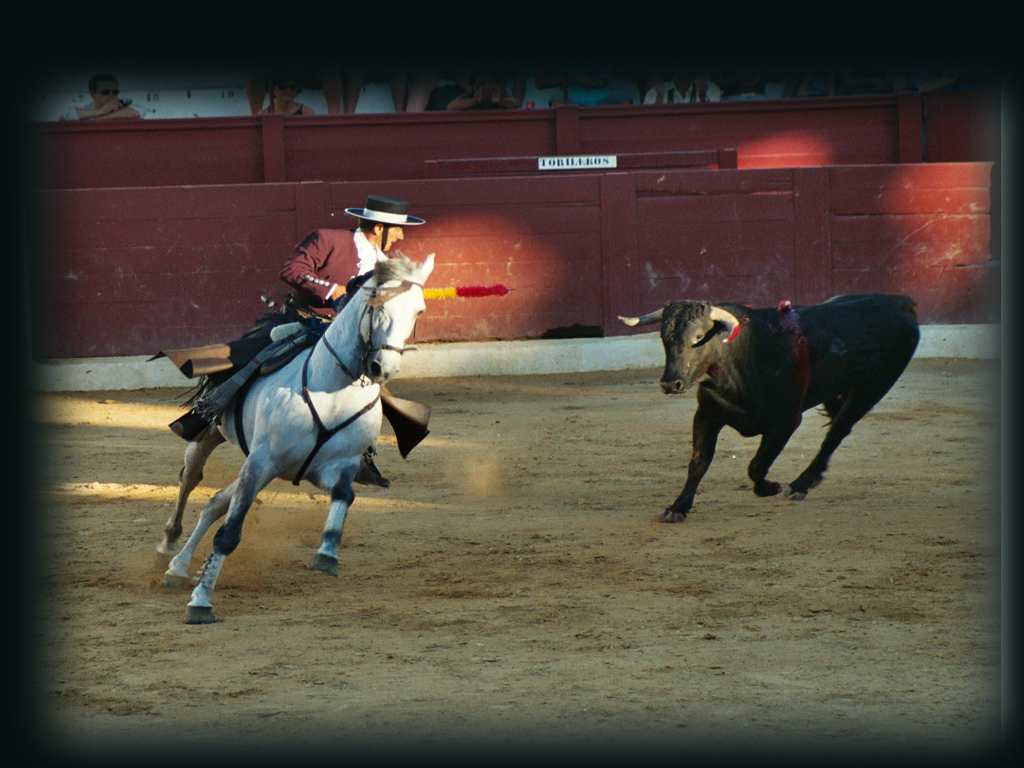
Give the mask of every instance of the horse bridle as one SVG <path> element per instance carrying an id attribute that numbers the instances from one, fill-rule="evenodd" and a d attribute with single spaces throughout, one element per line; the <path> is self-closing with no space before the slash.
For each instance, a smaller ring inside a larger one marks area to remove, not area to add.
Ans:
<path id="1" fill-rule="evenodd" d="M 355 381 L 367 376 L 367 362 L 371 354 L 377 351 L 393 351 L 402 354 L 408 349 L 415 349 L 415 347 L 407 346 L 398 347 L 390 344 L 373 345 L 372 340 L 374 321 L 374 311 L 379 309 L 387 302 L 416 286 L 422 287 L 422 284 L 409 280 L 402 280 L 399 286 L 382 290 L 379 286 L 361 287 L 361 289 L 371 292 L 356 327 L 361 328 L 364 317 L 368 317 L 368 332 L 366 338 L 359 334 L 364 350 L 358 361 L 357 371 L 353 371 L 347 366 L 338 353 L 331 345 L 324 334 L 319 339 L 334 358 L 338 366 L 346 376 Z M 312 349 L 306 363 L 312 354 Z"/>
<path id="2" fill-rule="evenodd" d="M 376 346 L 372 345 L 372 336 L 374 325 L 374 311 L 380 309 L 384 304 L 409 290 L 414 286 L 418 286 L 422 288 L 422 284 L 405 279 L 396 287 L 384 289 L 378 286 L 368 287 L 362 287 L 362 290 L 370 291 L 370 295 L 364 306 L 363 313 L 368 316 L 368 337 L 363 340 L 366 350 L 361 361 L 364 372 L 367 358 L 374 352 L 381 351 L 393 351 L 403 355 L 408 346 L 397 347 L 389 344 Z M 360 317 L 360 326 L 363 321 Z"/>

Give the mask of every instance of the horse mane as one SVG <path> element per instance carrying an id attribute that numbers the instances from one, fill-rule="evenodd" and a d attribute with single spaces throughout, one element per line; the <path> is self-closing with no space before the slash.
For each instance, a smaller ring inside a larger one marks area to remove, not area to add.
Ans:
<path id="1" fill-rule="evenodd" d="M 385 260 L 377 262 L 374 269 L 375 282 L 379 286 L 389 282 L 406 280 L 414 275 L 416 266 L 409 258 L 399 251 Z"/>

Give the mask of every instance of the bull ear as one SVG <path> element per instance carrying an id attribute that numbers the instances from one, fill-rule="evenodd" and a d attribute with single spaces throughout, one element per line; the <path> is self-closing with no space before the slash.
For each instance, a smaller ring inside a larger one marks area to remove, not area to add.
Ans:
<path id="1" fill-rule="evenodd" d="M 654 312 L 638 317 L 627 317 L 619 316 L 618 319 L 628 326 L 639 326 L 653 324 L 661 321 L 664 310 L 664 307 Z"/>
<path id="2" fill-rule="evenodd" d="M 725 326 L 729 333 L 723 343 L 727 343 L 735 338 L 739 331 L 740 327 L 740 322 L 734 315 L 719 307 L 711 305 L 710 314 L 711 319 L 721 323 Z"/>

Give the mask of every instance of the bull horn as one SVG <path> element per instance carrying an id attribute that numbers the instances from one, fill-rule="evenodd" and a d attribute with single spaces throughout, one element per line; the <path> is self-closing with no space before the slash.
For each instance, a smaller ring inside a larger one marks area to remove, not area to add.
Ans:
<path id="1" fill-rule="evenodd" d="M 726 327 L 729 332 L 728 336 L 724 341 L 726 343 L 734 339 L 738 332 L 740 327 L 740 322 L 734 315 L 719 307 L 711 305 L 710 314 L 711 319 L 721 323 Z"/>
<path id="2" fill-rule="evenodd" d="M 658 310 L 640 317 L 627 317 L 619 316 L 618 319 L 628 326 L 648 325 L 662 321 L 664 307 Z"/>

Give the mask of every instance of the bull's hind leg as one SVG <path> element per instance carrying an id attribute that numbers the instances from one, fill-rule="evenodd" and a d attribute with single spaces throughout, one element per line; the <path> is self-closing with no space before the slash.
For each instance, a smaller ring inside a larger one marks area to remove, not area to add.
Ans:
<path id="1" fill-rule="evenodd" d="M 178 548 L 178 540 L 182 532 L 182 519 L 189 496 L 202 480 L 204 466 L 215 448 L 226 441 L 218 429 L 210 429 L 204 437 L 197 441 L 188 443 L 185 452 L 183 465 L 179 473 L 179 489 L 175 510 L 165 525 L 163 541 L 156 547 L 159 553 L 170 556 L 176 555 Z"/>
<path id="2" fill-rule="evenodd" d="M 818 452 L 806 469 L 787 488 L 784 495 L 791 500 L 798 501 L 804 499 L 810 489 L 816 487 L 820 484 L 827 469 L 832 455 L 844 439 L 851 433 L 853 425 L 863 418 L 882 398 L 895 382 L 895 378 L 890 381 L 874 382 L 856 387 L 844 396 L 825 403 L 826 412 L 832 417 L 827 433 Z"/>
<path id="3" fill-rule="evenodd" d="M 764 497 L 776 495 L 782 491 L 782 486 L 777 482 L 767 480 L 768 471 L 781 452 L 796 429 L 799 425 L 801 419 L 798 413 L 793 423 L 784 425 L 763 434 L 758 448 L 748 467 L 748 475 L 754 484 L 754 492 L 756 496 Z"/>

